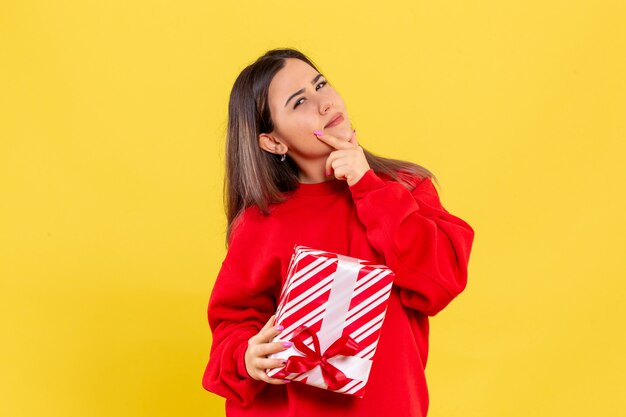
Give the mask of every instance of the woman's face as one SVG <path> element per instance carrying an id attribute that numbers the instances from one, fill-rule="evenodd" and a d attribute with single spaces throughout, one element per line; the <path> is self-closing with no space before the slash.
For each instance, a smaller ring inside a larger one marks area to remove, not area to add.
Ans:
<path id="1" fill-rule="evenodd" d="M 293 58 L 287 58 L 284 67 L 276 73 L 269 86 L 268 99 L 271 117 L 274 125 L 274 131 L 267 134 L 260 134 L 259 139 L 261 147 L 270 152 L 280 154 L 287 153 L 300 164 L 304 160 L 313 160 L 328 156 L 334 149 L 315 136 L 313 132 L 317 130 L 328 133 L 341 139 L 350 140 L 352 130 L 344 102 L 336 90 L 327 82 L 326 78 L 304 61 Z M 338 116 L 343 117 L 331 126 L 326 126 Z"/>

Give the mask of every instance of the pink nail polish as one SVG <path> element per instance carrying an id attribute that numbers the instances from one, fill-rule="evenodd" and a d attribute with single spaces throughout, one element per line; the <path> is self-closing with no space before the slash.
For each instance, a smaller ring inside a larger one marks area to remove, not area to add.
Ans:
<path id="1" fill-rule="evenodd" d="M 283 343 L 282 341 L 282 346 L 286 348 L 290 347 L 294 344 L 293 343 L 288 341 L 284 341 Z"/>
<path id="2" fill-rule="evenodd" d="M 276 327 L 276 331 L 282 331 L 284 328 L 284 326 L 282 325 L 280 325 Z"/>
<path id="3" fill-rule="evenodd" d="M 323 135 L 323 132 L 319 131 L 320 130 L 315 130 L 313 133 L 317 136 L 319 136 Z"/>

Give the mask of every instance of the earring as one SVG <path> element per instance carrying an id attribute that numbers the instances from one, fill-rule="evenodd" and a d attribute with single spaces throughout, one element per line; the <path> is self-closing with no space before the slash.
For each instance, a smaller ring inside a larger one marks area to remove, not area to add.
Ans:
<path id="1" fill-rule="evenodd" d="M 282 162 L 284 162 L 286 158 L 286 154 L 282 154 L 281 161 Z"/>

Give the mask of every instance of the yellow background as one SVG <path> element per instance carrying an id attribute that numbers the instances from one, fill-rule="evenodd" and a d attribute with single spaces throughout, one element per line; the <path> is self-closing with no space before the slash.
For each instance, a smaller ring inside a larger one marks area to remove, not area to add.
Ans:
<path id="1" fill-rule="evenodd" d="M 211 341 L 205 314 L 212 283 L 225 253 L 222 193 L 227 96 L 238 72 L 269 48 L 291 46 L 308 53 L 343 95 L 362 145 L 374 153 L 421 163 L 439 176 L 443 206 L 470 223 L 476 231 L 467 289 L 431 322 L 431 352 L 427 368 L 433 417 L 624 416 L 625 369 L 625 258 L 626 8 L 624 1 L 488 1 L 316 2 L 275 1 L 217 4 L 207 1 L 1 1 L 0 10 L 0 277 L 2 340 L 0 344 L 0 416 L 223 416 L 224 400 L 202 389 L 201 380 Z"/>

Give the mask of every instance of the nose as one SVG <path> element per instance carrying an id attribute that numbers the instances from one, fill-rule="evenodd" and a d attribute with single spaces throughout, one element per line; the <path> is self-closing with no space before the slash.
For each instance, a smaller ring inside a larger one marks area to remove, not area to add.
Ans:
<path id="1" fill-rule="evenodd" d="M 330 111 L 331 107 L 332 109 L 333 103 L 328 99 L 321 101 L 320 106 L 320 112 L 321 114 L 325 114 Z"/>

